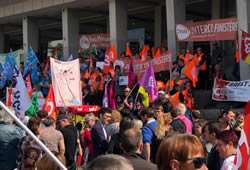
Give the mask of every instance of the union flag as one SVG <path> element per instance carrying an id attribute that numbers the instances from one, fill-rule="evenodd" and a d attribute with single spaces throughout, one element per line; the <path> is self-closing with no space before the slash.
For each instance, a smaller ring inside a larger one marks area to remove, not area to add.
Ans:
<path id="1" fill-rule="evenodd" d="M 243 60 L 248 64 L 250 64 L 250 34 L 246 33 L 247 32 L 242 31 L 241 44 L 241 54 L 242 60 Z"/>
<path id="2" fill-rule="evenodd" d="M 53 87 L 51 84 L 49 91 L 49 92 L 46 99 L 45 103 L 43 107 L 43 111 L 44 110 L 48 112 L 48 116 L 51 117 L 53 117 L 55 120 L 57 116 L 57 111 L 55 102 L 54 98 Z"/>

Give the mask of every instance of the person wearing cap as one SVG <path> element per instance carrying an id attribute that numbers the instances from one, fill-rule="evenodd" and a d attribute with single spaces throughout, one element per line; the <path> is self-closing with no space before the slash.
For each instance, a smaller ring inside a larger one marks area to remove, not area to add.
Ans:
<path id="1" fill-rule="evenodd" d="M 60 130 L 62 133 L 64 138 L 65 146 L 65 155 L 64 153 L 66 160 L 66 165 L 68 170 L 75 170 L 76 168 L 75 160 L 74 158 L 77 146 L 78 146 L 77 142 L 78 138 L 78 133 L 76 127 L 70 124 L 68 116 L 64 114 L 59 114 L 57 118 L 57 123 L 60 128 L 61 128 Z"/>
<path id="2" fill-rule="evenodd" d="M 162 104 L 164 112 L 165 113 L 171 112 L 173 110 L 173 106 L 169 100 L 169 95 L 165 94 L 162 96 Z"/>
<path id="3" fill-rule="evenodd" d="M 164 91 L 158 91 L 158 96 L 155 100 L 155 103 L 159 103 L 159 105 L 162 101 L 162 96 L 166 94 Z"/>

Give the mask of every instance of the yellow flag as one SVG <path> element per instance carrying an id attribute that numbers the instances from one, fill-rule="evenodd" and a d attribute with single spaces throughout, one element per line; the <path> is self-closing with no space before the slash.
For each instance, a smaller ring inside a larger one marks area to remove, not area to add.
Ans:
<path id="1" fill-rule="evenodd" d="M 149 105 L 149 95 L 146 91 L 142 86 L 140 86 L 138 92 L 139 94 L 140 92 L 143 96 L 143 98 L 142 102 L 145 107 L 148 107 Z"/>

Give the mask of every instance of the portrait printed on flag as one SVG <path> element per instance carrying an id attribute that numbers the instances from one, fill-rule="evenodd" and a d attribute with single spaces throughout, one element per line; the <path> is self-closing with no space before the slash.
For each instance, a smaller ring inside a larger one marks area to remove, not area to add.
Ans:
<path id="1" fill-rule="evenodd" d="M 57 107 L 68 107 L 77 105 L 81 105 L 82 101 L 82 96 L 80 84 L 80 68 L 79 59 L 73 60 L 74 61 L 62 62 L 61 61 L 51 58 L 50 57 L 51 69 L 52 83 L 54 91 L 55 102 Z"/>

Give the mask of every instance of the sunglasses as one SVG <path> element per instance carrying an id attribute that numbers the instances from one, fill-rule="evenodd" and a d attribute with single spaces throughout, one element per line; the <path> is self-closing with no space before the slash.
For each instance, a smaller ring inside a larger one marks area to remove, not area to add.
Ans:
<path id="1" fill-rule="evenodd" d="M 181 159 L 177 161 L 181 161 L 192 160 L 193 161 L 194 167 L 198 169 L 202 167 L 203 164 L 206 164 L 206 158 L 198 157 L 196 158 L 191 158 Z"/>

